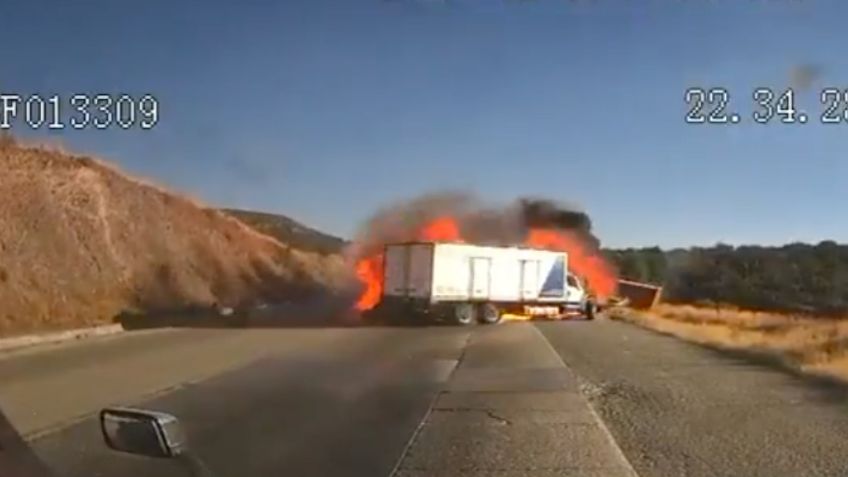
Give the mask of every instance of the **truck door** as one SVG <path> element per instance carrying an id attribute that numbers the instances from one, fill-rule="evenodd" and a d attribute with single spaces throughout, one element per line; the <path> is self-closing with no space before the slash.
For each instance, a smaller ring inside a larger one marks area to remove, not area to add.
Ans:
<path id="1" fill-rule="evenodd" d="M 521 263 L 520 288 L 520 296 L 521 300 L 533 300 L 537 299 L 538 289 L 539 261 L 533 260 L 522 260 Z"/>
<path id="2" fill-rule="evenodd" d="M 491 259 L 483 257 L 472 257 L 470 264 L 471 267 L 469 293 L 470 298 L 475 299 L 485 299 L 489 297 L 490 289 L 490 275 Z"/>
<path id="3" fill-rule="evenodd" d="M 567 288 L 566 286 L 567 300 L 569 302 L 582 302 L 584 297 L 584 293 L 582 285 L 577 277 L 569 273 L 567 276 Z"/>
<path id="4" fill-rule="evenodd" d="M 384 281 L 386 294 L 393 296 L 407 296 L 407 292 L 409 277 L 408 278 L 409 260 L 409 247 L 400 245 L 396 245 L 387 247 L 384 260 L 385 264 L 384 270 L 385 276 Z"/>
<path id="5" fill-rule="evenodd" d="M 417 244 L 409 246 L 409 251 L 406 287 L 406 295 L 410 297 L 421 298 L 429 298 L 431 294 L 433 261 L 433 246 L 428 244 Z"/>

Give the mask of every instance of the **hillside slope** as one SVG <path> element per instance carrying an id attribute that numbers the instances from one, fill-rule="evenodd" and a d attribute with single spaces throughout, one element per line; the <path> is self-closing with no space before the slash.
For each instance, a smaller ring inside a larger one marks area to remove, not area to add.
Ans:
<path id="1" fill-rule="evenodd" d="M 260 232 L 298 249 L 306 251 L 324 254 L 334 254 L 341 253 L 347 242 L 341 238 L 318 231 L 283 215 L 236 209 L 222 209 L 222 211 L 236 218 Z"/>
<path id="2" fill-rule="evenodd" d="M 0 143 L 0 279 L 0 335 L 109 322 L 122 311 L 160 311 L 219 305 L 233 306 L 261 300 L 266 301 L 298 299 L 312 293 L 339 290 L 347 279 L 343 262 L 339 255 L 320 255 L 299 250 L 260 233 L 221 212 L 131 178 L 99 161 L 39 148 L 26 148 L 5 140 Z"/>

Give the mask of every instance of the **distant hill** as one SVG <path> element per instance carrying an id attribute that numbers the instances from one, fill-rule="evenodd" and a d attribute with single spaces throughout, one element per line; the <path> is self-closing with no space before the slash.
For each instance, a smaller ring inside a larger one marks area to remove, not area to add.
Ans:
<path id="1" fill-rule="evenodd" d="M 226 213 L 264 234 L 275 238 L 280 241 L 300 250 L 328 255 L 340 253 L 347 243 L 344 239 L 324 233 L 304 225 L 284 215 L 234 209 L 221 209 Z"/>

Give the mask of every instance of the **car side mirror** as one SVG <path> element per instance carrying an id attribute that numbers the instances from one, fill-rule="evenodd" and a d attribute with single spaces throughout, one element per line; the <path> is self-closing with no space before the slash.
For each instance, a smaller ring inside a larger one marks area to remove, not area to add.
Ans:
<path id="1" fill-rule="evenodd" d="M 163 458 L 169 458 L 179 456 L 187 450 L 185 435 L 177 418 L 169 414 L 141 409 L 125 408 L 108 408 L 102 410 L 100 414 L 101 431 L 106 445 L 113 450 L 150 457 Z"/>

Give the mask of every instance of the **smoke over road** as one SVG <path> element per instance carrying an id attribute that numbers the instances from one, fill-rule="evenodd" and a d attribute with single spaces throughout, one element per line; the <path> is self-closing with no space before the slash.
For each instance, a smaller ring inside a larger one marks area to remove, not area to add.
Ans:
<path id="1" fill-rule="evenodd" d="M 585 280 L 594 293 L 600 296 L 608 296 L 614 292 L 616 283 L 615 272 L 598 252 L 600 241 L 592 233 L 592 224 L 588 215 L 576 207 L 541 198 L 521 198 L 506 206 L 498 207 L 488 205 L 472 195 L 452 192 L 425 195 L 381 209 L 365 223 L 347 252 L 349 257 L 356 266 L 357 275 L 365 288 L 356 306 L 360 309 L 369 309 L 379 302 L 381 291 L 383 245 L 390 243 L 416 240 L 429 241 L 461 241 L 484 245 L 521 245 L 568 252 L 571 270 Z"/>

